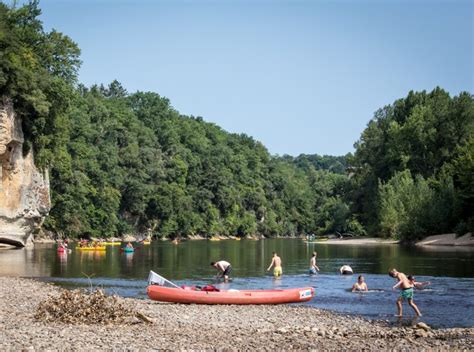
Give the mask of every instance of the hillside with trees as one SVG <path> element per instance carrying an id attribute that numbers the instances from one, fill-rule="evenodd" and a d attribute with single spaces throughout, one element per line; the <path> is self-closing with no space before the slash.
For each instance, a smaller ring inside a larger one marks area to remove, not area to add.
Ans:
<path id="1" fill-rule="evenodd" d="M 311 233 L 323 234 L 346 232 L 410 239 L 447 231 L 466 232 L 473 229 L 474 167 L 474 116 L 473 97 L 469 92 L 453 97 L 439 87 L 430 92 L 415 92 L 377 111 L 358 141 L 354 155 L 338 156 L 301 155 L 297 157 L 271 155 L 261 143 L 244 134 L 229 133 L 199 117 L 182 115 L 173 108 L 169 100 L 153 92 L 128 92 L 117 80 L 105 85 L 86 87 L 77 82 L 80 50 L 70 38 L 56 31 L 45 32 L 38 18 L 40 12 L 37 1 L 11 9 L 0 2 L 0 95 L 11 97 L 16 111 L 22 118 L 26 138 L 34 149 L 37 166 L 50 170 L 52 208 L 44 229 L 67 237 L 103 237 L 134 233 L 145 233 L 160 237 L 230 235 L 290 236 Z"/>
<path id="2" fill-rule="evenodd" d="M 357 171 L 352 193 L 353 210 L 372 233 L 378 233 L 387 237 L 395 237 L 410 240 L 438 233 L 455 232 L 463 234 L 474 229 L 474 102 L 472 94 L 465 92 L 453 97 L 441 88 L 436 88 L 430 92 L 410 92 L 406 98 L 401 99 L 377 111 L 357 143 L 353 164 Z"/>

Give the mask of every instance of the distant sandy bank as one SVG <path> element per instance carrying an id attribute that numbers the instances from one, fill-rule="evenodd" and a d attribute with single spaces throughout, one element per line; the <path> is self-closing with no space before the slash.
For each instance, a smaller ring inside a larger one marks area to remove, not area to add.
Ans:
<path id="1" fill-rule="evenodd" d="M 421 241 L 416 243 L 417 246 L 474 246 L 474 238 L 470 232 L 462 236 L 458 236 L 455 234 L 446 234 L 430 236 Z"/>
<path id="2" fill-rule="evenodd" d="M 370 245 L 391 244 L 397 244 L 401 242 L 397 240 L 386 239 L 374 238 L 351 238 L 349 239 L 330 239 L 326 241 L 321 241 L 321 243 L 331 244 L 344 245 Z"/>

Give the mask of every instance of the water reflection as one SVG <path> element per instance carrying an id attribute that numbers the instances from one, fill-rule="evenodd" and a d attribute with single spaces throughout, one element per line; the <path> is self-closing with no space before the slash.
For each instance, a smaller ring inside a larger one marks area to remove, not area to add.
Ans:
<path id="1" fill-rule="evenodd" d="M 150 269 L 160 272 L 172 279 L 178 280 L 183 279 L 212 277 L 214 269 L 208 265 L 210 261 L 224 259 L 232 263 L 234 277 L 266 276 L 266 266 L 271 262 L 272 251 L 276 251 L 282 259 L 284 275 L 306 274 L 308 269 L 311 254 L 315 249 L 318 253 L 317 262 L 321 270 L 320 274 L 325 273 L 337 274 L 341 265 L 348 264 L 353 268 L 355 274 L 362 273 L 371 273 L 386 274 L 390 268 L 394 267 L 401 271 L 412 274 L 455 277 L 474 277 L 474 262 L 473 249 L 445 247 L 439 248 L 384 246 L 346 246 L 308 243 L 298 240 L 283 239 L 259 241 L 244 240 L 240 241 L 229 240 L 212 242 L 206 241 L 186 241 L 177 245 L 167 242 L 154 242 L 148 246 L 138 246 L 135 253 L 121 253 L 118 247 L 108 247 L 106 251 L 82 251 L 73 249 L 72 253 L 58 256 L 53 245 L 38 246 L 33 250 L 22 249 L 8 250 L 0 250 L 0 275 L 37 276 L 65 276 L 80 277 L 83 271 L 92 272 L 101 277 L 116 277 L 145 278 Z"/>
<path id="2" fill-rule="evenodd" d="M 129 269 L 133 267 L 133 259 L 134 253 L 124 253 L 126 266 Z"/>
<path id="3" fill-rule="evenodd" d="M 65 252 L 59 252 L 57 253 L 57 257 L 58 257 L 61 270 L 61 272 L 65 271 L 63 270 L 67 265 L 68 254 L 67 251 L 63 251 Z"/>

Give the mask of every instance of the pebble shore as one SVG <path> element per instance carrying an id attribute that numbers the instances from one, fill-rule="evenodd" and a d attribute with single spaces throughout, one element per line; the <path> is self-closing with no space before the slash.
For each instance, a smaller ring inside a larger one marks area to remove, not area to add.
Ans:
<path id="1" fill-rule="evenodd" d="M 35 320 L 34 315 L 39 303 L 52 295 L 59 295 L 60 288 L 49 284 L 22 278 L 0 277 L 0 351 L 89 350 L 127 350 L 142 351 L 163 349 L 182 350 L 344 350 L 474 350 L 474 328 L 459 328 L 434 330 L 412 327 L 395 327 L 383 322 L 369 321 L 358 317 L 341 315 L 301 305 L 255 306 L 211 306 L 168 304 L 147 300 L 125 299 L 126 304 L 140 311 L 153 320 L 153 324 L 141 323 L 129 325 L 72 325 L 61 323 L 47 323 Z"/>

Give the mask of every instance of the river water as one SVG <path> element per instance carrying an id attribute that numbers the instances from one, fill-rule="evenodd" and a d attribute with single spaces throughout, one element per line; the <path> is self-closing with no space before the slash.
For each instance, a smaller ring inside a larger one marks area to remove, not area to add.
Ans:
<path id="1" fill-rule="evenodd" d="M 397 292 L 391 289 L 395 282 L 386 274 L 390 268 L 396 268 L 403 273 L 416 275 L 417 281 L 432 281 L 427 289 L 416 291 L 414 300 L 423 314 L 422 321 L 437 327 L 474 327 L 474 249 L 450 247 L 410 248 L 395 245 L 334 245 L 322 243 L 309 243 L 296 239 L 269 239 L 258 241 L 249 240 L 195 241 L 185 241 L 176 246 L 169 242 L 154 242 L 147 246 L 138 246 L 135 253 L 123 253 L 119 247 L 108 247 L 106 252 L 85 252 L 73 249 L 70 254 L 57 254 L 55 245 L 38 245 L 32 250 L 0 250 L 0 274 L 40 278 L 69 288 L 95 286 L 104 287 L 108 292 L 130 297 L 146 298 L 146 280 L 150 269 L 179 284 L 203 285 L 211 283 L 216 271 L 209 265 L 211 261 L 224 259 L 232 263 L 233 269 L 231 283 L 213 283 L 220 288 L 246 289 L 250 288 L 261 289 L 312 286 L 316 288 L 316 298 L 304 304 L 348 314 L 358 314 L 368 318 L 383 319 L 398 324 L 410 324 L 414 318 L 414 313 L 408 305 L 404 304 L 404 317 L 400 322 L 395 317 Z M 267 270 L 273 250 L 282 257 L 284 276 L 275 280 Z M 370 293 L 351 293 L 350 288 L 357 278 L 358 274 L 364 274 Z M 318 265 L 321 270 L 318 275 L 308 276 L 309 260 L 314 249 L 318 254 Z M 354 276 L 340 276 L 337 269 L 344 264 L 349 264 L 354 270 Z"/>

